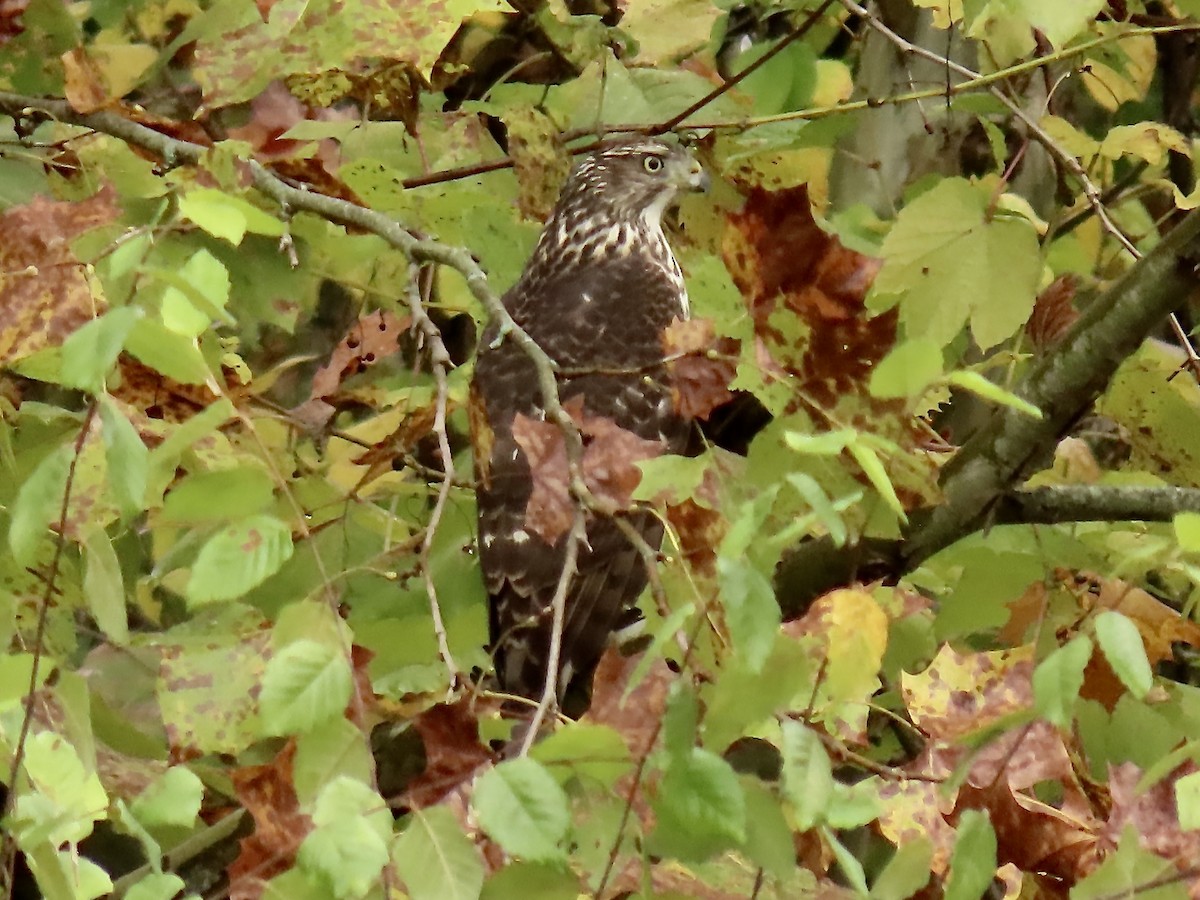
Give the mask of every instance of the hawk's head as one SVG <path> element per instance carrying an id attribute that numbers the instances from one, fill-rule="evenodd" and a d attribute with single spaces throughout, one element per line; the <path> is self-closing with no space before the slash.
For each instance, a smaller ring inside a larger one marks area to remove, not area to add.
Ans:
<path id="1" fill-rule="evenodd" d="M 638 138 L 610 142 L 579 163 L 564 188 L 555 211 L 555 217 L 576 220 L 582 217 L 592 218 L 610 225 L 618 223 L 636 224 L 656 231 L 660 226 L 663 213 L 682 191 L 707 190 L 709 177 L 692 155 L 682 148 L 654 138 Z"/>

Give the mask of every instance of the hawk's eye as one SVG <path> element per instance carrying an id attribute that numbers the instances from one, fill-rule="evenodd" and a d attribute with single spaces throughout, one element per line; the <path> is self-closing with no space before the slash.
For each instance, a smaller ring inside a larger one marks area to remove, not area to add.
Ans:
<path id="1" fill-rule="evenodd" d="M 655 156 L 647 156 L 644 160 L 643 164 L 646 171 L 653 174 L 658 172 L 663 168 L 664 164 L 662 158 Z"/>

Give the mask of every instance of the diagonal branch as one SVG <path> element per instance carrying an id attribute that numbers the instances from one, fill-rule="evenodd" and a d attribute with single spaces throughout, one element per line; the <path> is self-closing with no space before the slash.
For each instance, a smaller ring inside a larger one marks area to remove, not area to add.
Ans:
<path id="1" fill-rule="evenodd" d="M 1051 507 L 1037 501 L 1048 496 L 1035 491 L 1031 502 L 1009 492 L 1025 477 L 1028 464 L 1050 448 L 1104 390 L 1118 367 L 1162 321 L 1200 287 L 1200 212 L 1192 211 L 1151 251 L 1087 309 L 1059 346 L 1040 360 L 1017 387 L 1014 393 L 1043 411 L 1038 420 L 1006 408 L 996 410 L 987 423 L 960 450 L 943 472 L 943 504 L 911 513 L 909 526 L 899 541 L 869 541 L 852 548 L 835 548 L 820 540 L 800 545 L 781 562 L 776 579 L 776 592 L 788 612 L 804 599 L 854 578 L 856 572 L 869 571 L 873 577 L 897 577 L 914 569 L 935 553 L 995 520 L 994 516 L 1016 505 L 1032 521 L 1047 521 Z M 1081 515 L 1087 502 L 1073 503 L 1074 519 L 1127 518 L 1163 519 L 1196 503 L 1195 493 L 1176 489 L 1175 507 L 1159 496 L 1129 494 L 1097 514 Z M 1093 488 L 1092 502 L 1103 496 Z M 1152 498 L 1162 512 L 1155 515 Z"/>

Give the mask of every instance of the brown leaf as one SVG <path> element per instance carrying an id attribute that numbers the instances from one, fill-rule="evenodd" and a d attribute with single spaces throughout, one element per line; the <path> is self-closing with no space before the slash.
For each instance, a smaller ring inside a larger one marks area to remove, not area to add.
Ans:
<path id="1" fill-rule="evenodd" d="M 666 512 L 668 520 L 679 539 L 682 555 L 692 573 L 716 576 L 716 550 L 728 529 L 728 522 L 720 512 L 700 505 L 691 499 L 686 499 L 681 503 L 668 506 Z"/>
<path id="2" fill-rule="evenodd" d="M 724 260 L 752 315 L 757 335 L 764 340 L 776 362 L 799 380 L 796 386 L 822 405 L 832 406 L 839 396 L 853 392 L 866 395 L 865 387 L 874 365 L 887 354 L 895 340 L 896 313 L 870 317 L 863 302 L 881 262 L 849 249 L 819 227 L 811 213 L 807 189 L 802 186 L 773 192 L 757 187 L 748 188 L 742 211 L 729 215 L 723 243 Z"/>
<path id="3" fill-rule="evenodd" d="M 422 808 L 439 802 L 449 794 L 473 778 L 479 767 L 493 763 L 496 755 L 480 742 L 478 716 L 479 710 L 484 708 L 478 701 L 464 700 L 453 704 L 439 704 L 424 712 L 412 721 L 423 742 L 426 760 L 425 770 L 411 782 L 404 794 L 404 803 L 413 808 Z"/>
<path id="4" fill-rule="evenodd" d="M 392 471 L 394 461 L 399 457 L 413 450 L 419 441 L 431 433 L 437 416 L 437 408 L 433 405 L 411 410 L 390 434 L 352 460 L 354 465 L 369 466 L 368 470 L 360 480 L 360 484 L 364 484 L 388 471 Z"/>
<path id="5" fill-rule="evenodd" d="M 240 840 L 241 852 L 228 869 L 230 900 L 258 900 L 268 880 L 292 867 L 297 849 L 312 828 L 312 823 L 308 816 L 300 812 L 293 779 L 293 763 L 296 745 L 294 740 L 290 740 L 269 764 L 232 769 L 230 774 L 238 799 L 254 820 L 255 830 L 251 835 Z"/>
<path id="6" fill-rule="evenodd" d="M 1200 626 L 1143 590 L 1119 579 L 1081 572 L 1078 577 L 1086 578 L 1091 589 L 1078 594 L 1085 609 L 1118 611 L 1134 622 L 1143 640 L 1148 658 L 1152 666 L 1160 662 L 1173 658 L 1172 643 L 1181 642 L 1200 648 Z"/>
<path id="7" fill-rule="evenodd" d="M 513 422 L 513 436 L 527 458 L 533 482 L 533 488 L 526 508 L 526 526 L 551 546 L 570 529 L 574 517 L 575 501 L 570 490 L 570 475 L 563 433 L 559 425 L 517 413 Z M 582 398 L 574 398 L 565 405 L 583 438 L 582 476 L 589 490 L 599 499 L 619 508 L 628 508 L 641 477 L 637 462 L 659 456 L 665 448 L 662 442 L 646 440 L 621 427 L 608 417 L 589 417 L 582 409 Z"/>
<path id="8" fill-rule="evenodd" d="M 248 142 L 259 160 L 271 163 L 274 170 L 287 177 L 301 181 L 325 194 L 359 202 L 352 191 L 335 175 L 342 164 L 340 144 L 329 137 L 318 141 L 285 139 L 281 136 L 298 123 L 305 121 L 337 121 L 352 118 L 351 112 L 326 107 L 318 108 L 307 106 L 298 99 L 282 83 L 275 81 L 250 102 L 251 118 L 245 125 L 229 129 L 230 137 Z"/>
<path id="9" fill-rule="evenodd" d="M 1132 825 L 1143 848 L 1175 863 L 1181 871 L 1192 871 L 1191 879 L 1185 881 L 1192 897 L 1200 896 L 1200 876 L 1196 875 L 1196 863 L 1200 858 L 1200 830 L 1182 830 L 1176 809 L 1175 784 L 1181 777 L 1200 771 L 1196 763 L 1189 760 L 1142 792 L 1136 789 L 1143 773 L 1135 764 L 1127 762 L 1109 768 L 1109 783 L 1112 799 L 1112 809 L 1102 834 L 1107 847 L 1115 849 L 1126 828 Z"/>
<path id="10" fill-rule="evenodd" d="M 109 389 L 111 395 L 152 420 L 174 423 L 181 423 L 207 408 L 218 398 L 209 386 L 182 384 L 145 365 L 131 356 L 124 354 L 118 360 L 120 382 Z M 149 435 L 143 430 L 143 437 L 148 439 Z M 140 424 L 134 419 L 135 426 Z M 161 440 L 156 435 L 154 440 Z"/>
<path id="11" fill-rule="evenodd" d="M 392 355 L 398 348 L 400 335 L 410 327 L 411 318 L 407 316 L 400 318 L 384 309 L 365 315 L 354 323 L 331 354 L 329 362 L 318 370 L 313 380 L 310 398 L 328 398 L 334 395 L 345 379 L 359 373 L 378 361 Z"/>
<path id="12" fill-rule="evenodd" d="M 965 784 L 959 791 L 959 811 L 967 809 L 986 809 L 996 834 L 998 862 L 1015 864 L 1020 870 L 1042 872 L 1072 883 L 1096 865 L 1099 859 L 1096 831 L 1099 822 L 1090 817 L 1085 821 L 1079 821 L 1028 794 L 1014 791 L 1002 780 L 980 787 Z"/>
<path id="13" fill-rule="evenodd" d="M 513 437 L 524 453 L 530 469 L 533 486 L 526 509 L 526 528 L 537 534 L 548 544 L 552 545 L 571 528 L 574 511 L 564 437 L 558 425 L 516 413 L 513 423 Z"/>
<path id="14" fill-rule="evenodd" d="M 685 321 L 675 320 L 663 331 L 662 340 L 665 357 L 672 358 L 668 365 L 675 408 L 683 417 L 691 419 L 707 419 L 713 410 L 731 400 L 734 394 L 728 389 L 736 375 L 736 361 L 740 345 L 738 341 L 726 338 L 718 341 L 712 321 L 704 318 L 695 318 Z"/>
<path id="15" fill-rule="evenodd" d="M 665 712 L 668 692 L 677 677 L 661 659 L 655 660 L 640 682 L 626 695 L 630 677 L 643 659 L 640 654 L 626 656 L 610 645 L 603 655 L 593 677 L 593 689 L 591 706 L 582 721 L 610 726 L 617 731 L 625 742 L 633 759 L 640 759 L 651 750 Z"/>
<path id="16" fill-rule="evenodd" d="M 0 215 L 0 364 L 10 363 L 45 348 L 60 345 L 72 332 L 105 310 L 104 297 L 94 292 L 85 267 L 71 249 L 71 241 L 89 230 L 114 221 L 119 214 L 115 191 L 107 186 L 91 198 L 77 202 L 57 202 L 38 196 L 26 204 L 10 208 Z"/>
<path id="17" fill-rule="evenodd" d="M 83 47 L 77 47 L 62 54 L 60 58 L 64 68 L 65 81 L 64 90 L 66 99 L 78 113 L 92 113 L 104 107 L 109 101 L 109 92 L 100 68 Z"/>

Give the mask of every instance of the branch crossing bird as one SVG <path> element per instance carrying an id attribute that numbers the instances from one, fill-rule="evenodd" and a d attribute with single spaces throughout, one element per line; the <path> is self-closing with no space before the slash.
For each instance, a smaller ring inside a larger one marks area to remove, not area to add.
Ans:
<path id="1" fill-rule="evenodd" d="M 584 442 L 589 440 L 588 422 L 600 423 L 630 443 L 650 442 L 661 452 L 683 452 L 692 426 L 676 410 L 664 361 L 663 332 L 672 322 L 690 316 L 684 278 L 663 231 L 662 217 L 683 192 L 708 189 L 708 176 L 688 151 L 659 139 L 638 138 L 609 142 L 578 164 L 569 178 L 521 277 L 502 299 L 506 310 L 556 365 L 559 395 L 564 407 L 582 415 Z M 482 335 L 472 386 L 471 419 L 476 461 L 480 560 L 490 600 L 490 634 L 500 689 L 537 700 L 545 688 L 552 633 L 552 602 L 567 555 L 570 528 L 548 528 L 537 519 L 540 500 L 536 482 L 550 462 L 538 456 L 530 438 L 537 426 L 559 428 L 547 422 L 536 370 L 527 353 L 493 324 Z M 589 510 L 575 570 L 566 595 L 558 686 L 560 706 L 570 714 L 579 714 L 588 704 L 591 676 L 613 629 L 644 588 L 649 577 L 641 555 L 612 518 Z M 619 512 L 656 551 L 664 535 L 661 523 L 645 510 Z"/>

